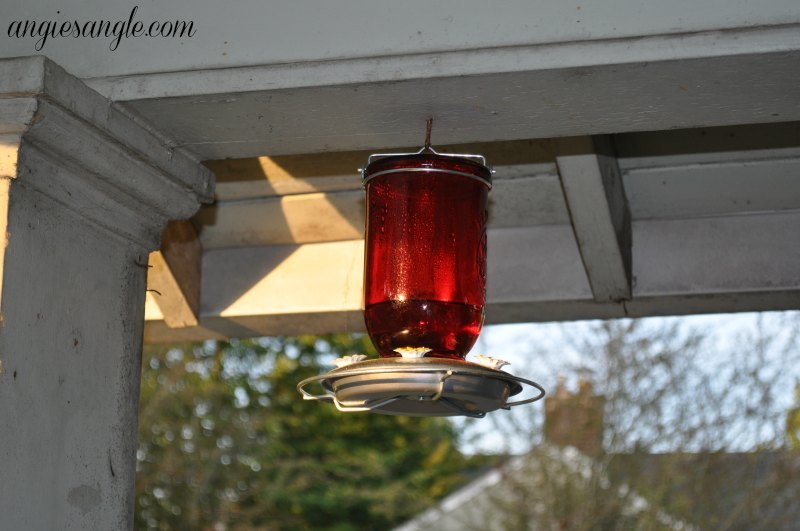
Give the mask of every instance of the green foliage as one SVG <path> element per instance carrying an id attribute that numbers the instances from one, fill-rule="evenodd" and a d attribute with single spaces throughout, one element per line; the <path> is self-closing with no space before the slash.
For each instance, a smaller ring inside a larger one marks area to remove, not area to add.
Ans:
<path id="1" fill-rule="evenodd" d="M 295 388 L 297 381 L 324 371 L 324 361 L 353 352 L 373 352 L 368 339 L 359 336 L 340 335 L 324 337 L 273 338 L 222 343 L 188 344 L 146 349 L 143 359 L 136 493 L 136 527 L 164 529 L 384 529 L 410 518 L 465 481 L 466 459 L 455 449 L 456 435 L 451 424 L 443 419 L 380 416 L 363 413 L 343 414 L 330 405 L 303 401 Z"/>

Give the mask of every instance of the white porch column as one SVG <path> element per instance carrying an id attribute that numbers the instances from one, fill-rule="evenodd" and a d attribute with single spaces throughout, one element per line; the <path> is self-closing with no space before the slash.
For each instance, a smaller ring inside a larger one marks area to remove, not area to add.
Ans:
<path id="1" fill-rule="evenodd" d="M 171 148 L 168 139 L 42 57 L 0 60 L 0 321 L 0 530 L 90 529 L 112 530 L 132 528 L 138 393 L 148 252 L 158 247 L 161 231 L 168 220 L 191 217 L 202 201 L 210 200 L 214 177 L 195 160 Z"/>

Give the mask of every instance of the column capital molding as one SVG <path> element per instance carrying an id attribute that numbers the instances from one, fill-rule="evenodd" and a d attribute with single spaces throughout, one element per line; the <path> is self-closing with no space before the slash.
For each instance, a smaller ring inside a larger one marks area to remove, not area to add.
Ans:
<path id="1" fill-rule="evenodd" d="M 35 189 L 94 223 L 149 249 L 158 248 L 161 232 L 168 220 L 189 218 L 202 204 L 213 200 L 214 175 L 190 154 L 176 146 L 173 140 L 120 103 L 109 101 L 42 55 L 0 60 L 0 178 L 15 179 L 18 184 Z"/>

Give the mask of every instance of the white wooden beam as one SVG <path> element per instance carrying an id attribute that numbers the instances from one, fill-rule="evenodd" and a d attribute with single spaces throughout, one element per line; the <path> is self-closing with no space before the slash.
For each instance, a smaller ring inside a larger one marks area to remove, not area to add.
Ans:
<path id="1" fill-rule="evenodd" d="M 787 212 L 687 219 L 644 220 L 633 223 L 634 252 L 633 274 L 636 279 L 633 298 L 691 294 L 703 294 L 761 292 L 772 292 L 782 290 L 796 291 L 800 288 L 800 210 Z M 800 296 L 795 301 L 800 308 Z"/>
<path id="2" fill-rule="evenodd" d="M 621 149 L 618 160 L 632 219 L 680 218 L 800 209 L 800 182 L 794 177 L 800 169 L 800 125 L 793 123 L 616 135 L 614 141 Z M 201 210 L 194 220 L 205 249 L 239 246 L 304 243 L 360 238 L 363 227 L 363 190 L 354 168 L 366 160 L 366 152 L 338 153 L 209 161 L 208 166 L 217 172 L 217 203 Z M 444 147 L 443 151 L 484 153 L 496 171 L 494 188 L 490 194 L 490 228 L 499 228 L 570 223 L 556 167 L 556 142 L 551 140 L 530 140 Z"/>
<path id="3" fill-rule="evenodd" d="M 314 193 L 223 202 L 202 209 L 194 219 L 205 249 L 261 245 L 275 245 L 359 239 L 364 235 L 364 194 L 363 190 L 329 193 Z"/>
<path id="4" fill-rule="evenodd" d="M 557 142 L 537 141 L 486 144 L 465 150 L 490 154 L 490 161 L 498 161 L 495 186 L 491 194 L 487 323 L 519 322 L 792 308 L 799 306 L 795 227 L 800 221 L 800 189 L 791 177 L 800 157 L 795 124 L 633 134 L 622 136 L 620 165 L 632 191 L 633 278 L 632 298 L 621 303 L 596 299 L 584 269 L 556 170 Z M 223 200 L 196 219 L 205 243 L 203 299 L 198 327 L 168 329 L 156 305 L 148 306 L 148 341 L 200 339 L 273 334 L 363 330 L 360 303 L 363 246 L 358 229 L 363 222 L 362 190 L 355 175 L 338 189 L 322 193 L 314 188 L 331 176 L 342 175 L 364 155 L 275 157 L 218 163 L 221 183 L 243 184 L 236 199 Z M 276 170 L 282 184 L 271 189 L 246 187 L 247 183 L 266 181 L 272 187 Z M 327 219 L 310 214 L 333 209 L 338 215 Z M 598 193 L 612 218 L 605 186 Z M 599 169 L 600 157 L 595 150 L 588 157 Z M 305 234 L 306 243 L 296 242 L 294 234 Z M 359 239 L 336 241 L 357 234 Z M 289 198 L 298 205 L 283 204 Z"/>
<path id="5" fill-rule="evenodd" d="M 275 245 L 359 239 L 363 237 L 364 223 L 364 192 L 356 168 L 366 163 L 368 152 L 337 153 L 250 158 L 207 162 L 207 166 L 217 173 L 217 204 L 203 208 L 194 220 L 205 249 L 239 246 Z M 490 228 L 568 223 L 568 218 L 557 175 L 554 156 L 554 142 L 550 140 L 524 140 L 520 141 L 438 147 L 442 152 L 477 153 L 484 154 L 495 170 L 494 185 L 490 195 Z"/>
<path id="6" fill-rule="evenodd" d="M 204 164 L 216 174 L 215 198 L 220 202 L 313 193 L 325 193 L 362 190 L 359 168 L 363 167 L 372 151 L 345 151 L 291 155 L 267 156 L 236 159 L 210 160 Z M 436 150 L 442 153 L 475 153 L 484 155 L 495 171 L 494 180 L 511 179 L 542 174 L 555 174 L 554 143 L 551 139 L 527 140 L 447 145 L 436 144 Z M 392 152 L 416 152 L 420 145 L 393 148 Z"/>
<path id="7" fill-rule="evenodd" d="M 632 169 L 623 172 L 623 180 L 633 219 L 673 219 L 720 216 L 736 213 L 740 214 L 795 210 L 800 208 L 800 157 L 769 160 L 743 161 Z"/>
<path id="8" fill-rule="evenodd" d="M 177 328 L 197 325 L 200 301 L 200 283 L 202 248 L 192 225 L 189 221 L 173 221 L 168 223 L 162 235 L 161 249 L 150 253 L 147 283 L 150 296 L 157 305 L 167 326 Z"/>
<path id="9" fill-rule="evenodd" d="M 364 330 L 362 313 L 363 260 L 364 240 L 351 240 L 299 245 L 279 245 L 209 250 L 204 253 L 201 319 L 198 329 L 166 330 L 161 320 L 149 319 L 146 338 L 149 342 L 188 338 L 313 333 L 336 331 L 359 332 Z M 493 304 L 535 303 L 539 306 L 563 298 L 591 301 L 591 292 L 580 262 L 578 250 L 568 225 L 545 226 L 490 230 L 488 240 L 488 318 L 491 322 Z"/>
<path id="10" fill-rule="evenodd" d="M 760 161 L 800 157 L 800 121 L 775 123 L 767 123 L 720 127 L 708 127 L 640 132 L 612 135 L 620 167 L 623 172 L 637 169 L 721 163 Z"/>
<path id="11" fill-rule="evenodd" d="M 626 300 L 631 298 L 631 244 L 630 215 L 617 162 L 608 137 L 576 137 L 559 139 L 557 161 L 560 178 L 572 225 L 595 300 L 600 302 Z"/>
<path id="12" fill-rule="evenodd" d="M 359 189 L 361 185 L 358 169 L 363 166 L 370 153 L 362 151 L 349 151 L 347 152 L 241 158 L 205 161 L 205 165 L 218 176 L 215 194 L 218 201 L 227 201 L 312 193 L 325 193 Z"/>
<path id="13" fill-rule="evenodd" d="M 633 222 L 635 275 L 637 279 L 630 302 L 595 301 L 569 224 L 489 230 L 487 323 L 529 322 L 597 318 L 800 308 L 800 255 L 796 227 L 800 225 L 800 211 L 769 214 L 688 220 L 652 220 Z M 203 297 L 199 327 L 168 329 L 160 319 L 150 319 L 146 326 L 146 341 L 165 341 L 300 333 L 353 332 L 364 331 L 361 314 L 363 269 L 363 240 L 309 244 L 206 250 L 203 261 Z"/>
<path id="14" fill-rule="evenodd" d="M 206 159 L 389 148 L 418 144 L 425 121 L 432 113 L 436 117 L 435 142 L 441 144 L 613 133 L 798 120 L 800 112 L 796 96 L 800 73 L 795 67 L 800 56 L 800 39 L 796 24 L 698 33 L 626 37 L 621 39 L 564 41 L 526 46 L 493 47 L 416 55 L 401 55 L 300 63 L 283 62 L 262 66 L 148 74 L 97 81 L 99 87 L 123 101 L 141 115 L 158 121 L 181 138 L 181 146 Z"/>
<path id="15" fill-rule="evenodd" d="M 261 245 L 276 245 L 359 239 L 364 235 L 364 190 L 360 189 L 326 193 L 313 193 L 222 202 L 203 208 L 193 220 L 198 229 L 203 246 L 207 249 Z M 496 181 L 490 194 L 490 228 L 498 228 L 568 223 L 568 216 L 554 167 L 550 172 L 523 178 L 500 179 Z"/>
<path id="16" fill-rule="evenodd" d="M 366 57 L 423 56 L 450 51 L 588 41 L 592 42 L 656 36 L 683 35 L 705 30 L 718 32 L 740 27 L 762 28 L 800 22 L 800 13 L 794 0 L 765 0 L 757 5 L 719 0 L 706 0 L 701 4 L 688 0 L 674 0 L 667 5 L 657 0 L 640 0 L 633 10 L 628 0 L 607 0 L 599 5 L 548 0 L 505 2 L 501 11 L 493 4 L 478 0 L 441 0 L 435 3 L 413 0 L 399 5 L 391 0 L 373 0 L 366 6 L 362 0 L 340 0 L 335 4 L 314 4 L 312 13 L 308 5 L 271 0 L 241 3 L 233 13 L 226 5 L 209 1 L 173 0 L 152 14 L 143 4 L 137 14 L 138 20 L 192 20 L 196 33 L 189 39 L 123 39 L 110 60 L 107 49 L 113 38 L 90 40 L 48 37 L 44 51 L 82 77 L 115 76 L 145 72 L 176 72 L 190 69 L 258 65 L 288 65 L 300 61 L 322 62 L 333 58 L 349 60 Z M 132 7 L 119 0 L 102 4 L 77 4 L 68 17 L 78 20 L 115 20 L 127 17 Z M 6 18 L 62 21 L 45 1 L 28 4 L 22 15 L 11 9 Z M 5 40 L 0 54 L 11 57 L 29 54 L 39 36 Z M 181 53 L 165 53 L 165 49 L 179 49 Z M 546 54 L 539 61 L 557 60 Z M 195 83 L 188 83 L 181 89 L 190 90 Z M 414 75 L 414 70 L 395 75 Z M 446 69 L 450 64 L 434 65 Z"/>

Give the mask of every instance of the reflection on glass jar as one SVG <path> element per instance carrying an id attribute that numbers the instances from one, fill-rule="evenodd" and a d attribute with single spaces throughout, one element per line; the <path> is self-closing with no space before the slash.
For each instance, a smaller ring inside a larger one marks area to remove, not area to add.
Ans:
<path id="1" fill-rule="evenodd" d="M 432 349 L 428 356 L 463 359 L 475 343 L 483 324 L 486 288 L 486 235 L 488 190 L 491 184 L 491 171 L 484 165 L 471 160 L 423 151 L 418 154 L 383 158 L 370 163 L 364 172 L 367 200 L 366 255 L 365 266 L 365 320 L 369 335 L 382 357 L 394 357 L 396 348 L 421 347 Z"/>

